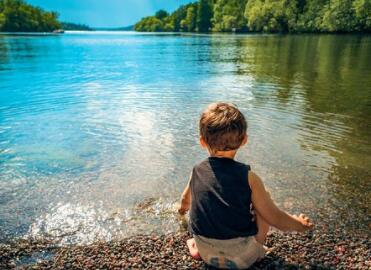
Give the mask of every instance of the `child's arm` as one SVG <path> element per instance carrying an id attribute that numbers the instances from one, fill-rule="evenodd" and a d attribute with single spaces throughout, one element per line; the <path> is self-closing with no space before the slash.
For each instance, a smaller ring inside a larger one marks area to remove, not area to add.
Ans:
<path id="1" fill-rule="evenodd" d="M 250 186 L 252 191 L 252 202 L 255 210 L 271 225 L 282 231 L 295 231 L 302 232 L 312 228 L 313 224 L 308 220 L 310 219 L 302 214 L 298 216 L 292 216 L 281 210 L 277 207 L 270 197 L 269 193 L 266 191 L 263 183 L 259 176 L 254 173 L 250 171 L 248 176 Z"/>
<path id="2" fill-rule="evenodd" d="M 179 209 L 178 210 L 179 214 L 183 215 L 189 210 L 191 203 L 191 196 L 190 183 L 192 175 L 191 175 L 186 187 L 185 188 L 181 196 L 180 205 Z"/>

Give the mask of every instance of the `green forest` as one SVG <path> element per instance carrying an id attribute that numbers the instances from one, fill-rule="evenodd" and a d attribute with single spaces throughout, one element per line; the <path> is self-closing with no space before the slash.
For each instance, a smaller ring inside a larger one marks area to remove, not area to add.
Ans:
<path id="1" fill-rule="evenodd" d="M 58 14 L 54 12 L 47 12 L 37 7 L 32 6 L 21 0 L 0 0 L 0 32 L 50 32 L 57 29 L 61 28 L 61 25 L 58 20 Z"/>
<path id="2" fill-rule="evenodd" d="M 176 10 L 170 14 L 163 10 L 159 10 L 154 16 L 145 17 L 135 24 L 135 31 L 156 32 L 168 31 L 175 32 L 242 32 L 305 33 L 338 33 L 361 32 L 371 32 L 371 0 L 200 0 L 196 2 L 181 6 Z"/>
<path id="3" fill-rule="evenodd" d="M 62 22 L 61 24 L 61 28 L 64 30 L 73 30 L 88 31 L 92 31 L 93 29 L 87 25 L 83 24 L 79 24 L 66 22 Z"/>

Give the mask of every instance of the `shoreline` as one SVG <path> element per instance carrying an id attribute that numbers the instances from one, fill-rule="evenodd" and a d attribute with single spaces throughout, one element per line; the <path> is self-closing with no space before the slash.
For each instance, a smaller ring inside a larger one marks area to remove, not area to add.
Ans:
<path id="1" fill-rule="evenodd" d="M 59 36 L 63 34 L 64 33 L 50 32 L 0 32 L 0 36 Z"/>
<path id="2" fill-rule="evenodd" d="M 0 269 L 7 269 L 134 269 L 212 269 L 202 262 L 193 260 L 188 253 L 186 241 L 191 235 L 187 232 L 177 232 L 164 235 L 140 235 L 124 239 L 107 242 L 97 242 L 92 244 L 80 246 L 76 245 L 60 247 L 48 241 L 36 240 L 19 240 L 6 244 L 0 244 Z M 341 229 L 324 230 L 324 226 L 304 234 L 271 232 L 267 239 L 266 245 L 270 250 L 262 261 L 254 264 L 250 269 L 370 269 L 371 265 L 371 239 L 363 234 L 348 234 Z"/>
<path id="3" fill-rule="evenodd" d="M 275 36 L 327 36 L 325 35 L 334 36 L 371 36 L 371 32 L 184 32 L 148 31 L 122 30 L 114 30 L 94 29 L 92 30 L 66 30 L 62 33 L 56 32 L 0 32 L 0 36 L 48 36 L 53 35 L 57 36 L 62 35 L 69 32 L 79 32 L 98 33 L 105 32 L 122 33 L 120 32 L 129 33 L 149 35 L 165 35 L 188 36 L 268 36 L 266 35 Z"/>

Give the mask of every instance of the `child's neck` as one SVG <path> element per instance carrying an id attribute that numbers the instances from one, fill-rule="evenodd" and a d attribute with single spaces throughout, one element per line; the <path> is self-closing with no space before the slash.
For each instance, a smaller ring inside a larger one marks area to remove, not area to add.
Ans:
<path id="1" fill-rule="evenodd" d="M 220 157 L 234 159 L 235 156 L 237 152 L 237 150 L 231 150 L 229 151 L 209 151 L 210 156 L 213 157 Z"/>

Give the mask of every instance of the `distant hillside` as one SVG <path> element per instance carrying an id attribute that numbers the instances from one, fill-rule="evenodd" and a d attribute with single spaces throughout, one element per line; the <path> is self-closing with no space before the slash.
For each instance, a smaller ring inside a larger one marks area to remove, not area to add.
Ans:
<path id="1" fill-rule="evenodd" d="M 134 29 L 134 25 L 129 25 L 131 26 L 128 26 L 117 28 L 117 30 L 122 31 L 133 31 Z"/>
<path id="2" fill-rule="evenodd" d="M 130 25 L 130 26 L 121 27 L 113 28 L 109 28 L 99 27 L 93 29 L 95 30 L 111 31 L 134 31 L 134 25 Z"/>
<path id="3" fill-rule="evenodd" d="M 62 29 L 67 30 L 74 30 L 87 31 L 91 31 L 94 30 L 87 25 L 83 24 L 79 24 L 66 22 L 62 22 L 61 25 Z"/>

